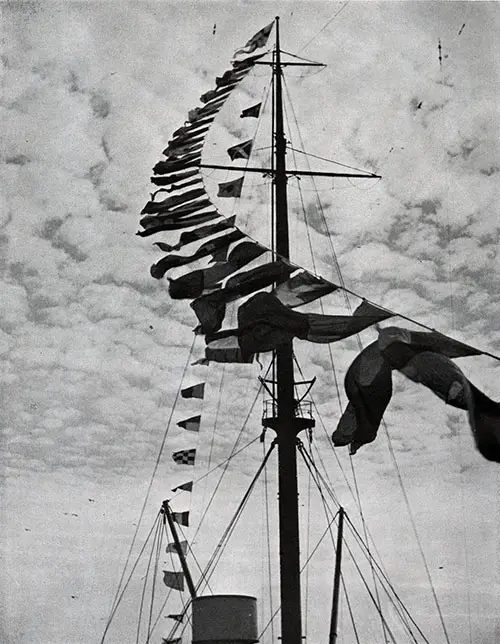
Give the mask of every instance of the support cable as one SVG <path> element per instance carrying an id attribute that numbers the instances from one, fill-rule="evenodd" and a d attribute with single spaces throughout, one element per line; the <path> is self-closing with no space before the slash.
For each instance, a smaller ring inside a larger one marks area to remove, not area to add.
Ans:
<path id="1" fill-rule="evenodd" d="M 156 525 L 156 529 L 151 550 L 149 557 L 145 575 L 144 580 L 139 607 L 139 614 L 136 633 L 136 644 L 139 644 L 140 632 L 142 619 L 142 615 L 149 574 L 152 559 L 158 537 L 159 532 L 161 529 L 161 521 L 157 520 Z"/>
<path id="2" fill-rule="evenodd" d="M 163 525 L 161 525 L 158 536 L 157 541 L 156 555 L 155 560 L 153 576 L 153 580 L 151 594 L 151 599 L 149 615 L 148 626 L 148 633 L 147 637 L 146 644 L 148 644 L 150 640 L 152 632 L 152 621 L 154 605 L 156 585 L 157 578 L 158 572 L 158 567 L 159 559 L 161 552 L 162 540 L 164 532 Z"/>
<path id="3" fill-rule="evenodd" d="M 272 578 L 271 553 L 270 530 L 269 501 L 269 499 L 267 465 L 264 468 L 264 478 L 265 500 L 266 531 L 267 535 L 267 549 L 269 590 L 269 602 L 270 614 L 273 614 Z M 274 630 L 274 624 L 271 622 L 271 642 L 275 643 Z M 264 443 L 263 444 L 263 451 L 265 450 Z"/>
<path id="4" fill-rule="evenodd" d="M 214 571 L 232 534 L 237 523 L 256 483 L 269 458 L 275 446 L 275 442 L 273 441 L 263 461 L 259 467 L 235 512 L 219 541 L 204 571 L 203 577 L 197 585 L 197 590 L 200 589 L 203 582 L 207 583 Z"/>
<path id="5" fill-rule="evenodd" d="M 314 36 L 300 49 L 298 53 L 302 52 L 305 49 L 321 34 L 342 11 L 346 8 L 350 1 L 351 0 L 347 0 L 336 12 Z"/>
<path id="6" fill-rule="evenodd" d="M 392 584 L 390 580 L 385 572 L 375 559 L 373 560 L 378 573 L 387 585 L 389 589 L 396 599 L 398 604 L 407 617 L 418 631 L 420 635 L 427 644 L 431 644 L 408 610 Z M 348 526 L 357 540 L 366 557 L 370 557 L 371 556 L 362 537 L 349 517 L 347 515 L 347 522 Z"/>
<path id="7" fill-rule="evenodd" d="M 101 644 L 104 642 L 113 618 L 127 588 L 131 580 L 133 574 L 135 570 L 151 536 L 160 517 L 159 512 L 151 528 L 132 568 L 126 581 L 118 594 L 116 595 L 113 606 L 107 621 L 103 635 L 101 639 Z"/>
<path id="8" fill-rule="evenodd" d="M 108 624 L 104 632 L 100 643 L 103 644 L 113 613 L 114 614 L 121 588 L 130 559 L 133 548 L 134 547 L 151 491 L 154 479 L 156 475 L 171 424 L 174 413 L 180 394 L 183 385 L 183 381 L 190 363 L 195 342 L 197 337 L 194 335 L 185 365 L 180 379 L 179 384 L 173 403 L 157 456 L 156 460 L 143 503 L 134 533 L 114 598 L 111 611 L 108 620 Z"/>

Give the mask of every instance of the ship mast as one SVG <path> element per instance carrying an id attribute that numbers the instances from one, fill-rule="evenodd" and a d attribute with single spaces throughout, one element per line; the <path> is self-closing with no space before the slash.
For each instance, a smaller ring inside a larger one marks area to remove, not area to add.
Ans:
<path id="1" fill-rule="evenodd" d="M 303 428 L 295 416 L 294 392 L 293 343 L 291 339 L 275 352 L 277 389 L 277 422 L 276 426 L 278 449 L 278 484 L 280 537 L 280 581 L 282 640 L 283 644 L 301 644 L 302 632 L 301 615 L 300 562 L 297 472 L 296 444 L 298 432 Z M 275 169 L 274 186 L 275 208 L 275 243 L 277 255 L 289 260 L 289 242 L 286 163 L 286 143 L 283 124 L 282 73 L 280 49 L 279 18 L 276 17 L 276 49 L 273 69 L 275 86 Z"/>
<path id="2" fill-rule="evenodd" d="M 302 644 L 299 523 L 297 469 L 297 436 L 302 430 L 314 428 L 315 422 L 311 415 L 304 416 L 294 395 L 295 387 L 294 366 L 293 341 L 289 340 L 274 351 L 274 365 L 272 385 L 273 400 L 271 406 L 266 408 L 262 422 L 263 426 L 275 430 L 278 449 L 279 546 L 280 555 L 281 644 Z M 287 192 L 287 176 L 308 176 L 381 178 L 373 173 L 353 172 L 317 172 L 300 170 L 286 167 L 286 141 L 284 129 L 283 92 L 283 67 L 291 65 L 321 67 L 320 63 L 305 61 L 283 62 L 281 58 L 279 22 L 279 17 L 275 17 L 276 45 L 272 62 L 258 61 L 254 64 L 272 65 L 274 92 L 273 111 L 274 115 L 273 130 L 273 145 L 274 161 L 272 168 L 245 167 L 245 171 L 273 175 L 273 198 L 275 210 L 275 238 L 273 246 L 274 257 L 286 260 L 290 259 Z M 201 163 L 200 168 L 234 170 L 231 166 Z"/>
<path id="3" fill-rule="evenodd" d="M 302 430 L 314 427 L 315 421 L 310 417 L 303 417 L 294 395 L 295 386 L 293 344 L 291 339 L 274 351 L 275 369 L 273 412 L 270 416 L 264 415 L 263 426 L 272 428 L 277 433 L 278 457 L 279 537 L 280 559 L 281 644 L 302 644 L 299 522 L 297 468 L 297 436 Z M 286 142 L 284 127 L 282 88 L 283 66 L 294 65 L 315 66 L 320 64 L 308 62 L 281 63 L 279 17 L 275 17 L 276 45 L 272 66 L 274 86 L 274 129 L 273 133 L 274 153 L 274 173 L 275 239 L 274 250 L 277 256 L 285 260 L 290 259 L 287 192 L 287 175 L 340 176 L 380 178 L 372 173 L 304 172 L 286 168 Z M 337 582 L 337 603 L 338 607 L 338 586 Z"/>

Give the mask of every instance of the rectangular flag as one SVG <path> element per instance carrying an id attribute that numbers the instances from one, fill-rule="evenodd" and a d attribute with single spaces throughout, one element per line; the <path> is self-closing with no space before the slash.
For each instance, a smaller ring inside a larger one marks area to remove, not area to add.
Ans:
<path id="1" fill-rule="evenodd" d="M 257 118 L 259 117 L 262 103 L 258 103 L 241 111 L 240 118 L 245 118 L 250 117 Z"/>
<path id="2" fill-rule="evenodd" d="M 182 638 L 176 638 L 172 639 L 162 638 L 162 644 L 181 644 Z"/>
<path id="3" fill-rule="evenodd" d="M 245 46 L 235 51 L 234 57 L 253 53 L 257 49 L 264 47 L 267 43 L 270 34 L 274 24 L 274 21 L 269 24 L 260 30 L 246 42 Z"/>
<path id="4" fill-rule="evenodd" d="M 254 141 L 251 139 L 244 142 L 231 147 L 226 150 L 231 160 L 240 159 L 249 159 L 252 148 L 253 142 Z"/>
<path id="5" fill-rule="evenodd" d="M 182 512 L 172 512 L 172 517 L 173 521 L 179 524 L 184 526 L 189 527 L 189 511 L 186 511 Z"/>
<path id="6" fill-rule="evenodd" d="M 198 415 L 178 422 L 176 425 L 188 431 L 198 432 L 200 427 L 201 421 L 201 417 L 202 416 Z"/>
<path id="7" fill-rule="evenodd" d="M 209 361 L 224 363 L 252 363 L 254 358 L 254 354 L 243 355 L 240 346 L 238 337 L 236 334 L 217 339 L 215 339 L 208 342 L 205 351 L 205 359 Z"/>
<path id="8" fill-rule="evenodd" d="M 196 449 L 189 449 L 187 450 L 181 450 L 173 453 L 172 456 L 173 460 L 178 464 L 194 465 L 196 453 Z"/>
<path id="9" fill-rule="evenodd" d="M 163 571 L 163 576 L 164 574 L 163 580 L 166 586 L 176 590 L 184 591 L 184 574 L 181 572 Z"/>
<path id="10" fill-rule="evenodd" d="M 204 395 L 205 383 L 201 383 L 181 390 L 181 396 L 184 398 L 192 398 L 203 399 Z"/>
<path id="11" fill-rule="evenodd" d="M 166 548 L 166 553 L 177 553 L 177 549 L 175 545 L 176 544 L 172 542 L 168 544 Z M 181 541 L 179 545 L 181 550 L 184 555 L 187 553 L 187 541 Z"/>
<path id="12" fill-rule="evenodd" d="M 241 196 L 242 187 L 243 185 L 244 177 L 243 177 L 227 182 L 219 183 L 217 196 L 227 198 L 236 198 Z"/>

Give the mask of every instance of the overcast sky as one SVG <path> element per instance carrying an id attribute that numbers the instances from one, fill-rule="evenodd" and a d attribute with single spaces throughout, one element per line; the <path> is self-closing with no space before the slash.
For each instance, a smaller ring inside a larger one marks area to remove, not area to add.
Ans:
<path id="1" fill-rule="evenodd" d="M 202 355 L 201 339 L 190 354 L 196 320 L 187 302 L 170 302 L 164 281 L 152 280 L 148 267 L 161 256 L 149 239 L 135 237 L 140 212 L 152 191 L 148 176 L 170 137 L 228 64 L 233 52 L 277 15 L 281 16 L 283 49 L 328 64 L 322 72 L 291 68 L 286 79 L 295 110 L 288 106 L 289 140 L 299 149 L 296 115 L 307 152 L 383 175 L 381 181 L 320 180 L 317 184 L 328 226 L 317 208 L 312 183 L 300 181 L 314 253 L 311 257 L 296 178 L 289 181 L 293 259 L 338 283 L 330 238 L 348 289 L 481 349 L 500 354 L 499 171 L 499 4 L 491 2 L 236 2 L 4 2 L 2 44 L 0 258 L 3 284 L 0 329 L 2 416 L 2 643 L 81 644 L 99 643 L 179 384 L 208 383 L 199 438 L 175 427 L 177 421 L 199 412 L 202 402 L 182 400 L 177 406 L 143 520 L 146 531 L 173 485 L 198 477 L 229 454 L 258 389 L 259 366 L 184 367 Z M 388 430 L 452 644 L 493 644 L 499 640 L 499 469 L 475 452 L 465 413 L 445 406 L 426 390 L 395 375 L 395 395 L 386 415 Z M 366 519 L 384 564 L 409 609 L 432 642 L 445 641 L 384 432 L 375 443 L 362 448 L 353 460 Z M 212 587 L 219 593 L 239 592 L 266 597 L 264 492 L 261 485 Z M 318 377 L 313 392 L 328 432 L 317 422 L 316 442 L 339 498 L 360 525 L 356 504 L 327 439 L 340 415 L 328 348 L 295 343 L 305 377 Z M 262 459 L 262 446 L 257 442 L 235 460 L 194 547 L 204 563 Z M 225 147 L 254 136 L 255 119 L 238 120 L 239 109 L 261 100 L 268 72 L 258 66 L 220 115 L 207 141 L 205 161 L 223 162 Z M 308 641 L 317 644 L 327 638 L 333 562 L 331 548 L 318 550 L 310 576 Z M 265 179 L 255 174 L 235 210 L 240 226 L 265 243 L 269 243 Z M 458 361 L 471 381 L 493 398 L 500 399 L 499 362 L 482 356 Z M 301 470 L 302 531 L 314 545 L 326 526 L 320 497 L 314 495 L 307 515 L 307 474 Z M 107 642 L 132 641 L 141 585 L 137 584 Z M 339 381 L 359 348 L 353 339 L 332 346 Z M 212 476 L 194 488 L 191 510 L 194 527 L 217 479 Z M 198 446 L 197 467 L 181 468 L 171 461 L 172 450 Z M 260 434 L 260 398 L 241 440 L 242 445 Z M 354 608 L 365 622 L 367 598 L 353 581 Z M 339 291 L 324 299 L 328 313 L 347 311 Z M 207 173 L 206 187 L 213 195 L 228 175 Z M 378 621 L 362 625 L 371 641 L 383 641 Z M 352 469 L 345 448 L 336 454 L 352 487 Z M 173 501 L 175 510 L 188 509 L 190 500 L 187 493 Z M 163 619 L 151 642 L 168 635 L 168 619 Z M 224 215 L 234 214 L 232 200 L 217 201 Z M 353 641 L 344 606 L 343 642 Z M 373 329 L 360 335 L 365 346 L 375 338 Z M 269 615 L 269 603 L 260 603 L 263 624 Z M 324 171 L 329 165 L 311 158 L 311 165 Z M 175 598 L 167 612 L 178 612 L 181 603 Z M 218 408 L 219 429 L 212 432 Z"/>

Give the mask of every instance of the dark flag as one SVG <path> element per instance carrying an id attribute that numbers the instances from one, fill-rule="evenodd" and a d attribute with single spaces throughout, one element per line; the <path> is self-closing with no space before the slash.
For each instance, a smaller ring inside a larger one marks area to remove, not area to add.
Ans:
<path id="1" fill-rule="evenodd" d="M 222 97 L 226 97 L 233 88 L 234 84 L 233 86 L 224 87 L 223 89 L 216 89 L 210 90 L 206 92 L 200 96 L 200 101 L 205 104 L 215 100 Z"/>
<path id="2" fill-rule="evenodd" d="M 192 398 L 203 399 L 204 393 L 205 383 L 201 383 L 181 390 L 181 396 L 184 398 Z"/>
<path id="3" fill-rule="evenodd" d="M 344 384 L 349 403 L 332 435 L 332 441 L 335 446 L 350 445 L 350 453 L 354 455 L 361 445 L 371 442 L 375 439 L 383 416 L 392 396 L 392 383 L 391 368 L 380 352 L 378 342 L 374 342 L 366 347 L 355 359 L 347 371 Z"/>
<path id="4" fill-rule="evenodd" d="M 364 302 L 356 310 L 352 316 L 320 315 L 296 312 L 284 305 L 273 293 L 259 292 L 239 307 L 238 314 L 238 328 L 213 334 L 208 339 L 209 343 L 231 336 L 237 336 L 243 358 L 249 358 L 253 354 L 274 350 L 295 337 L 313 342 L 328 343 L 348 337 L 389 316 L 390 314 Z M 220 295 L 217 291 L 213 296 Z"/>
<path id="5" fill-rule="evenodd" d="M 162 638 L 162 644 L 181 644 L 182 638 L 176 638 L 172 639 Z"/>
<path id="6" fill-rule="evenodd" d="M 177 548 L 175 543 L 174 542 L 170 542 L 169 544 L 168 542 L 166 549 L 166 553 L 177 553 Z M 179 541 L 180 548 L 183 554 L 186 555 L 187 551 L 187 541 L 181 541 L 180 543 Z"/>
<path id="7" fill-rule="evenodd" d="M 181 450 L 173 453 L 172 456 L 173 460 L 178 464 L 194 465 L 195 463 L 196 449 L 189 449 L 187 450 Z"/>
<path id="8" fill-rule="evenodd" d="M 184 591 L 184 574 L 181 572 L 163 571 L 163 576 L 164 574 L 163 580 L 166 586 L 176 590 Z"/>
<path id="9" fill-rule="evenodd" d="M 180 614 L 169 614 L 167 617 L 172 619 L 178 622 L 182 623 L 183 621 L 183 615 L 182 613 Z"/>
<path id="10" fill-rule="evenodd" d="M 249 39 L 245 45 L 245 46 L 235 51 L 234 56 L 235 57 L 242 55 L 254 53 L 253 52 L 257 49 L 264 47 L 267 43 L 270 34 L 274 24 L 274 21 L 268 25 L 260 30 Z"/>
<path id="11" fill-rule="evenodd" d="M 188 431 L 198 432 L 200 427 L 201 420 L 201 416 L 198 415 L 179 422 L 176 425 Z"/>
<path id="12" fill-rule="evenodd" d="M 458 366 L 452 362 L 451 358 L 481 354 L 479 350 L 435 332 L 416 332 L 396 327 L 388 327 L 379 330 L 379 339 L 361 352 L 350 366 L 346 376 L 345 387 L 350 402 L 331 438 L 335 446 L 350 444 L 350 451 L 353 455 L 360 446 L 374 440 L 385 410 L 390 400 L 392 391 L 392 369 L 397 369 L 410 379 L 427 387 L 448 404 L 468 412 L 473 436 L 479 452 L 488 460 L 500 462 L 500 404 L 492 400 L 470 383 Z"/>
<path id="13" fill-rule="evenodd" d="M 276 287 L 273 292 L 281 303 L 291 308 L 294 308 L 313 301 L 340 288 L 320 277 L 317 277 L 307 271 L 303 270 L 292 276 L 287 280 Z"/>
<path id="14" fill-rule="evenodd" d="M 185 265 L 212 254 L 222 249 L 227 250 L 230 244 L 246 236 L 240 230 L 234 230 L 227 234 L 206 242 L 199 247 L 192 255 L 184 256 L 170 254 L 160 260 L 151 266 L 151 275 L 157 279 L 161 279 L 169 269 Z"/>
<path id="15" fill-rule="evenodd" d="M 168 174 L 172 172 L 177 172 L 189 167 L 201 165 L 201 152 L 196 152 L 186 156 L 181 159 L 168 159 L 164 161 L 160 161 L 154 166 L 153 171 L 155 175 L 162 174 Z"/>
<path id="16" fill-rule="evenodd" d="M 235 198 L 240 197 L 241 194 L 244 177 L 227 182 L 222 183 L 218 184 L 218 191 L 217 196 L 227 198 Z"/>
<path id="17" fill-rule="evenodd" d="M 234 160 L 239 158 L 244 159 L 249 159 L 252 148 L 253 142 L 252 138 L 249 140 L 231 147 L 226 150 L 231 159 Z"/>
<path id="18" fill-rule="evenodd" d="M 481 454 L 488 460 L 500 463 L 500 404 L 492 400 L 472 384 L 465 376 L 459 367 L 444 355 L 428 351 L 424 351 L 415 355 L 403 366 L 398 368 L 402 373 L 413 381 L 424 385 L 447 404 L 468 412 L 469 421 L 476 446 Z"/>
<path id="19" fill-rule="evenodd" d="M 228 279 L 223 288 L 193 300 L 191 306 L 195 312 L 201 325 L 201 332 L 205 334 L 214 333 L 220 329 L 225 316 L 226 304 L 262 289 L 276 282 L 280 282 L 287 278 L 294 269 L 289 265 L 282 262 L 272 262 L 257 267 L 253 269 L 239 273 Z"/>
<path id="20" fill-rule="evenodd" d="M 241 111 L 240 118 L 245 118 L 249 117 L 258 118 L 260 114 L 262 103 L 258 103 L 258 104 L 252 106 Z"/>
<path id="21" fill-rule="evenodd" d="M 183 491 L 187 491 L 191 492 L 193 488 L 193 481 L 189 481 L 173 488 L 172 491 L 175 492 L 179 490 Z"/>
<path id="22" fill-rule="evenodd" d="M 177 523 L 186 527 L 189 527 L 189 511 L 186 511 L 182 512 L 172 512 L 172 517 L 173 521 Z"/>
<path id="23" fill-rule="evenodd" d="M 215 210 L 194 214 L 190 216 L 185 216 L 181 218 L 169 217 L 151 217 L 147 222 L 142 224 L 145 229 L 136 233 L 139 236 L 144 237 L 152 235 L 158 232 L 172 230 L 179 230 L 185 228 L 189 228 L 204 223 L 210 222 L 220 218 L 220 214 Z"/>
<path id="24" fill-rule="evenodd" d="M 206 197 L 206 191 L 202 188 L 196 188 L 185 192 L 169 196 L 165 199 L 161 201 L 151 201 L 146 204 L 140 214 L 154 214 L 171 211 L 177 206 L 179 206 L 184 203 L 197 199 L 200 197 Z"/>
<path id="25" fill-rule="evenodd" d="M 204 269 L 195 270 L 189 273 L 169 282 L 169 293 L 171 297 L 176 299 L 189 298 L 197 298 L 221 287 L 219 282 L 227 277 L 266 252 L 266 249 L 255 242 L 246 242 L 244 241 L 235 246 L 229 253 L 226 262 L 217 262 L 214 266 Z"/>

